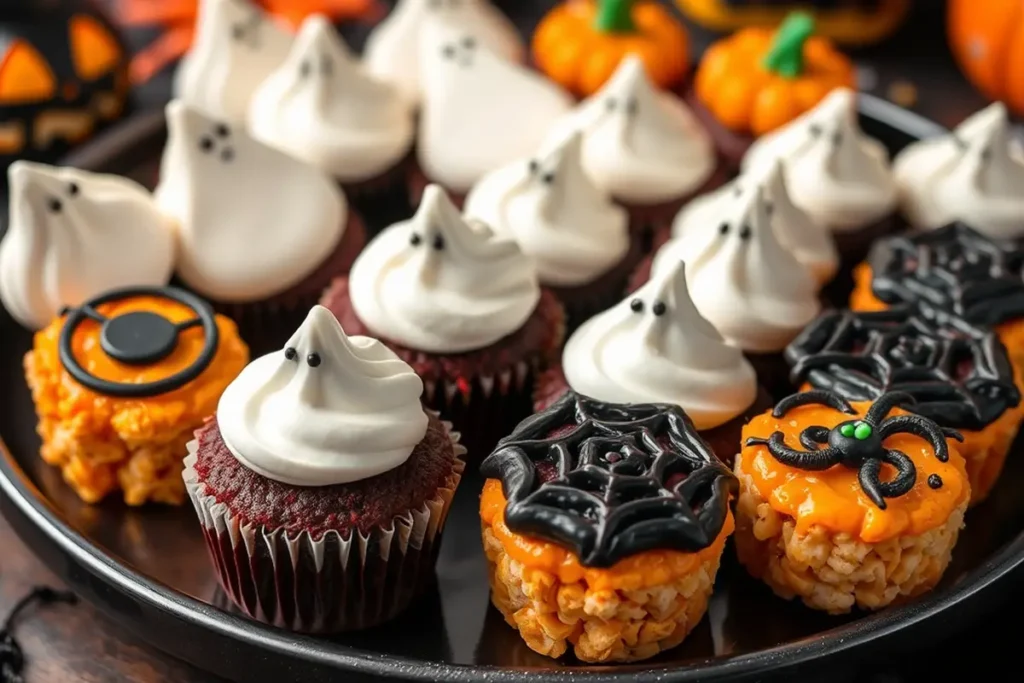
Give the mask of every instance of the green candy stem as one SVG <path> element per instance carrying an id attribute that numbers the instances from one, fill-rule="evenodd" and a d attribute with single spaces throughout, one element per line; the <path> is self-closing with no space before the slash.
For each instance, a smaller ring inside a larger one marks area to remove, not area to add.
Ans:
<path id="1" fill-rule="evenodd" d="M 595 23 L 595 29 L 602 33 L 633 33 L 636 29 L 632 16 L 634 0 L 599 0 Z"/>
<path id="2" fill-rule="evenodd" d="M 763 62 L 765 68 L 787 79 L 797 78 L 802 74 L 804 65 L 803 54 L 804 44 L 814 31 L 814 21 L 811 15 L 803 12 L 796 12 L 789 15 L 779 28 L 774 36 L 771 47 L 765 56 Z"/>

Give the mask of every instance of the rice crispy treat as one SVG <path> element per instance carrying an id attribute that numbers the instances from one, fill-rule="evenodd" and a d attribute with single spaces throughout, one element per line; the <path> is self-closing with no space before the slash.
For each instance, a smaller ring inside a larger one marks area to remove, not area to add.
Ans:
<path id="1" fill-rule="evenodd" d="M 908 400 L 907 394 L 887 393 L 873 402 L 850 403 L 836 393 L 816 389 L 780 400 L 774 410 L 756 418 L 744 429 L 745 445 L 736 458 L 735 471 L 740 486 L 736 512 L 736 546 L 739 559 L 753 577 L 763 580 L 780 598 L 799 598 L 809 607 L 838 615 L 856 608 L 873 610 L 917 596 L 935 587 L 949 563 L 971 494 L 965 464 L 954 443 L 959 435 L 923 417 L 906 413 L 895 405 Z"/>
<path id="2" fill-rule="evenodd" d="M 481 501 L 482 533 L 494 605 L 533 651 L 556 659 L 571 651 L 579 661 L 592 664 L 645 660 L 680 644 L 704 616 L 726 540 L 735 527 L 728 504 L 736 482 L 696 433 L 689 420 L 677 405 L 607 405 L 570 392 L 547 411 L 525 420 L 482 464 L 486 480 Z M 611 514 L 630 523 L 605 524 Z"/>
<path id="3" fill-rule="evenodd" d="M 111 299 L 105 303 L 87 304 L 57 319 L 35 334 L 33 347 L 25 356 L 24 367 L 39 421 L 37 430 L 42 440 L 41 458 L 62 470 L 63 477 L 83 501 L 94 504 L 119 488 L 127 505 L 138 506 L 150 501 L 178 505 L 186 497 L 181 464 L 194 431 L 214 412 L 221 393 L 248 361 L 249 353 L 232 320 L 206 312 L 209 322 L 215 321 L 218 339 L 210 362 L 197 377 L 174 389 L 158 390 L 157 383 L 200 363 L 206 336 L 200 323 L 178 332 L 176 343 L 163 358 L 132 365 L 118 360 L 104 349 L 104 324 L 91 317 L 93 311 L 109 321 L 106 325 L 114 330 L 117 320 L 132 322 L 133 318 L 124 314 L 153 314 L 174 324 L 197 319 L 197 310 L 165 296 L 173 288 L 148 288 L 145 294 L 125 290 L 124 296 L 106 295 L 95 300 Z M 67 323 L 81 311 L 87 311 L 69 339 L 71 354 L 78 366 L 110 389 L 89 388 L 72 376 L 61 357 L 61 338 Z M 121 388 L 154 382 L 152 395 L 130 396 L 119 395 Z"/>

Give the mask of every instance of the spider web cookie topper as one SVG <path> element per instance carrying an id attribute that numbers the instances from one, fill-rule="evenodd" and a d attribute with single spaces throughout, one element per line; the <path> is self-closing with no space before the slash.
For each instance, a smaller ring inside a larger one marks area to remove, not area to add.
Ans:
<path id="1" fill-rule="evenodd" d="M 964 324 L 939 324 L 921 314 L 916 306 L 902 305 L 881 312 L 828 311 L 813 322 L 786 348 L 785 355 L 791 366 L 791 379 L 795 387 L 809 382 L 814 388 L 833 391 L 849 401 L 871 401 L 893 391 L 909 394 L 915 401 L 910 411 L 933 420 L 942 426 L 960 429 L 981 430 L 1020 402 L 1021 398 L 1005 348 L 996 335 L 986 328 L 977 328 Z"/>
<path id="2" fill-rule="evenodd" d="M 768 438 L 748 437 L 745 446 L 765 446 L 771 456 L 784 465 L 806 471 L 823 471 L 839 465 L 857 470 L 860 487 L 868 498 L 880 509 L 886 510 L 886 498 L 897 498 L 911 491 L 916 483 L 917 469 L 912 459 L 905 452 L 885 447 L 884 440 L 897 434 L 911 434 L 927 441 L 939 461 L 946 462 L 949 456 L 947 437 L 962 441 L 964 437 L 954 430 L 940 427 L 934 422 L 918 415 L 887 416 L 895 406 L 913 404 L 913 397 L 900 391 L 887 393 L 878 398 L 862 417 L 857 417 L 857 412 L 844 397 L 832 391 L 815 390 L 792 395 L 778 402 L 772 413 L 774 418 L 784 418 L 791 411 L 802 406 L 820 405 L 851 415 L 851 419 L 829 428 L 819 425 L 811 425 L 802 430 L 798 438 L 803 450 L 786 445 L 784 432 L 776 431 Z M 937 489 L 943 486 L 942 478 L 934 473 L 926 480 L 930 488 Z M 896 471 L 896 477 L 882 480 L 882 464 L 890 464 Z"/>
<path id="3" fill-rule="evenodd" d="M 875 296 L 887 304 L 916 303 L 928 309 L 930 315 L 954 315 L 974 325 L 992 326 L 1024 316 L 1024 279 L 1021 274 L 1024 263 L 1024 250 L 1018 242 L 992 240 L 961 223 L 954 223 L 939 229 L 895 236 L 876 242 L 867 258 L 872 272 L 872 289 Z"/>
<path id="4" fill-rule="evenodd" d="M 650 550 L 698 551 L 709 546 L 719 535 L 727 519 L 730 496 L 736 492 L 737 480 L 698 435 L 688 417 L 678 406 L 663 404 L 605 404 L 570 391 L 547 410 L 523 421 L 480 466 L 485 477 L 500 479 L 506 499 L 505 523 L 514 532 L 544 539 L 573 551 L 583 566 L 608 568 L 620 560 Z"/>

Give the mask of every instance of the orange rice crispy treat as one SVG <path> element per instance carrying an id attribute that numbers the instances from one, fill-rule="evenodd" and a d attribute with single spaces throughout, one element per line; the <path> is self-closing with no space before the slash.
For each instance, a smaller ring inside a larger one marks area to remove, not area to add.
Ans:
<path id="1" fill-rule="evenodd" d="M 182 504 L 186 493 L 181 475 L 186 443 L 193 438 L 193 433 L 215 409 L 221 393 L 248 361 L 248 349 L 239 337 L 234 322 L 217 315 L 220 342 L 213 361 L 199 377 L 173 392 L 146 398 L 118 398 L 99 394 L 80 385 L 67 373 L 59 359 L 58 344 L 65 318 L 59 318 L 35 335 L 33 348 L 27 353 L 23 363 L 39 421 L 37 430 L 42 440 L 41 457 L 50 464 L 61 468 L 64 479 L 84 502 L 95 503 L 119 488 L 127 505 L 141 505 L 147 502 Z M 99 324 L 88 320 L 77 329 L 72 343 L 74 355 L 81 365 L 98 377 L 124 383 L 153 381 L 176 373 L 194 362 L 203 345 L 203 331 L 196 327 L 180 334 L 178 346 L 170 356 L 153 365 L 137 367 L 123 365 L 106 356 L 98 343 Z M 175 322 L 195 317 L 193 311 L 182 305 L 163 299 L 140 297 L 99 306 L 98 310 L 109 318 L 133 310 L 156 311 Z"/>
<path id="2" fill-rule="evenodd" d="M 885 499 L 886 509 L 880 509 L 861 488 L 857 469 L 840 464 L 823 471 L 808 471 L 783 464 L 762 444 L 744 446 L 736 458 L 735 471 L 741 485 L 736 508 L 736 547 L 739 559 L 753 577 L 763 580 L 778 596 L 788 599 L 799 598 L 809 607 L 834 614 L 845 613 L 856 607 L 873 611 L 933 589 L 950 562 L 971 494 L 964 460 L 950 440 L 948 462 L 940 462 L 926 440 L 903 431 L 884 440 L 884 447 L 904 452 L 916 466 L 916 480 L 907 494 Z M 778 419 L 769 412 L 754 419 L 744 430 L 744 443 L 748 436 L 767 440 L 774 432 L 782 432 L 786 446 L 802 451 L 799 434 L 812 424 L 831 429 L 865 414 L 871 403 L 854 403 L 855 416 L 816 404 L 794 408 Z M 892 482 L 897 470 L 885 463 L 878 479 Z M 896 407 L 888 415 L 906 415 Z"/>

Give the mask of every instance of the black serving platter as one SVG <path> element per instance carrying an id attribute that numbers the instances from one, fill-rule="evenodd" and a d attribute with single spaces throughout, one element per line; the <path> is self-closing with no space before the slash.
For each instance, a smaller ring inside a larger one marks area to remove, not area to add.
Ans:
<path id="1" fill-rule="evenodd" d="M 1024 443 L 1018 443 L 990 500 L 970 513 L 952 564 L 939 588 L 919 600 L 877 613 L 830 617 L 777 598 L 737 566 L 728 547 L 708 614 L 683 646 L 640 665 L 586 668 L 571 661 L 553 661 L 531 652 L 490 605 L 476 509 L 481 480 L 474 472 L 466 476 L 456 498 L 439 559 L 437 586 L 396 621 L 370 631 L 327 639 L 299 636 L 251 621 L 230 608 L 216 583 L 192 507 L 130 509 L 113 499 L 92 507 L 81 502 L 62 481 L 59 472 L 40 462 L 32 403 L 22 375 L 21 359 L 31 342 L 30 335 L 5 319 L 0 328 L 0 509 L 24 541 L 81 595 L 151 644 L 220 676 L 247 683 L 386 679 L 413 681 L 508 681 L 663 682 L 784 679 L 828 668 L 830 680 L 851 669 L 845 665 L 892 650 L 918 647 L 929 638 L 952 634 L 999 605 L 1002 583 L 1021 574 L 1024 552 Z M 166 134 L 161 111 L 137 117 L 75 154 L 68 163 L 92 170 L 124 174 L 152 185 Z M 895 151 L 912 140 L 942 132 L 941 127 L 874 97 L 861 97 L 862 127 Z"/>

